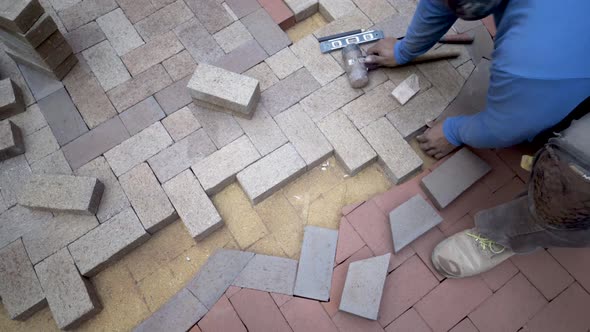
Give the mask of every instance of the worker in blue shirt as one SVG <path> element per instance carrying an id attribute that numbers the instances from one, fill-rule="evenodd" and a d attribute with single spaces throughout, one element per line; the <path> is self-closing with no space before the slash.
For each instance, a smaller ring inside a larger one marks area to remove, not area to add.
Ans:
<path id="1" fill-rule="evenodd" d="M 465 20 L 478 20 L 493 13 L 497 28 L 490 72 L 490 82 L 485 108 L 476 114 L 451 117 L 437 123 L 417 138 L 421 148 L 430 156 L 441 158 L 463 144 L 478 148 L 502 148 L 535 138 L 538 134 L 556 125 L 574 110 L 590 111 L 590 79 L 590 0 L 420 0 L 415 14 L 404 39 L 399 41 L 393 38 L 383 39 L 368 50 L 367 62 L 386 66 L 394 66 L 404 64 L 429 50 L 450 28 L 459 17 Z M 548 247 L 590 247 L 590 113 L 551 140 L 536 155 L 527 194 L 520 196 L 512 201 L 477 213 L 474 218 L 475 228 L 457 233 L 438 244 L 432 254 L 432 263 L 439 273 L 449 278 L 469 277 L 489 270 L 515 254 L 521 254 Z"/>
<path id="2" fill-rule="evenodd" d="M 536 135 L 560 122 L 580 103 L 590 95 L 590 14 L 590 1 L 584 0 L 420 0 L 412 21 L 403 40 L 398 41 L 394 38 L 385 38 L 369 49 L 368 61 L 385 66 L 392 66 L 404 64 L 429 50 L 448 31 L 458 18 L 466 20 L 478 20 L 493 13 L 497 28 L 486 107 L 480 113 L 473 115 L 452 117 L 436 125 L 417 138 L 421 147 L 430 156 L 442 158 L 459 146 L 466 145 L 478 148 L 502 148 L 533 139 Z"/>

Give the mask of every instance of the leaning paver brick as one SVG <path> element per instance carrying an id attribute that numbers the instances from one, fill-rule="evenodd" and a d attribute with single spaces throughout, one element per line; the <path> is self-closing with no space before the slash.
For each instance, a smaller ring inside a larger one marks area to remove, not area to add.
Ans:
<path id="1" fill-rule="evenodd" d="M 346 108 L 351 108 L 347 104 L 358 104 L 358 102 L 348 103 L 362 95 L 363 91 L 359 89 L 354 89 L 350 86 L 350 82 L 346 76 L 342 76 L 324 86 L 302 100 L 300 104 L 305 112 L 316 122 L 332 112 L 346 105 Z M 386 111 L 381 110 L 382 115 L 384 115 Z M 370 99 L 364 102 L 370 102 Z M 370 94 L 374 94 L 372 90 Z M 369 99 L 366 97 L 362 99 Z"/>
<path id="2" fill-rule="evenodd" d="M 59 12 L 59 17 L 69 32 L 117 8 L 117 3 L 113 0 L 83 0 Z"/>
<path id="3" fill-rule="evenodd" d="M 354 175 L 368 165 L 378 157 L 373 149 L 366 140 L 342 111 L 339 110 L 327 116 L 317 124 L 317 125 L 334 148 L 335 155 L 337 159 L 343 166 L 349 175 Z"/>
<path id="4" fill-rule="evenodd" d="M 242 128 L 261 155 L 264 156 L 288 142 L 287 138 L 281 129 L 269 114 L 265 110 L 261 109 L 256 111 L 251 119 L 245 119 L 236 117 L 236 120 Z"/>
<path id="5" fill-rule="evenodd" d="M 142 163 L 137 166 L 119 178 L 122 187 L 145 229 L 152 234 L 169 224 L 178 218 L 177 214 L 161 186 L 147 163 Z"/>
<path id="6" fill-rule="evenodd" d="M 281 80 L 285 78 L 293 73 L 299 69 L 303 67 L 303 65 L 301 62 L 289 47 L 285 47 L 285 48 L 281 50 L 265 60 L 265 61 L 270 67 L 277 76 Z"/>
<path id="7" fill-rule="evenodd" d="M 320 85 L 312 76 L 307 69 L 302 68 L 297 71 L 286 78 L 273 85 L 261 94 L 261 99 L 258 108 L 266 110 L 273 117 L 285 110 L 313 92 L 320 88 Z"/>
<path id="8" fill-rule="evenodd" d="M 364 95 L 342 107 L 342 110 L 355 125 L 356 127 L 360 129 L 385 115 L 389 112 L 396 109 L 400 106 L 391 95 L 391 92 L 394 87 L 393 82 L 386 81 L 386 82 L 370 91 Z"/>
<path id="9" fill-rule="evenodd" d="M 110 219 L 126 208 L 130 206 L 130 204 L 120 184 L 110 168 L 106 160 L 102 156 L 95 159 L 76 170 L 76 175 L 81 176 L 95 177 L 105 185 L 105 189 L 97 212 L 97 217 L 101 223 Z"/>
<path id="10" fill-rule="evenodd" d="M 285 0 L 285 2 L 293 12 L 297 22 L 299 22 L 315 14 L 318 10 L 318 0 Z"/>
<path id="11" fill-rule="evenodd" d="M 232 142 L 244 134 L 242 129 L 232 115 L 222 112 L 211 111 L 206 108 L 191 103 L 188 106 L 201 124 L 203 128 L 214 143 L 218 149 L 220 149 Z"/>
<path id="12" fill-rule="evenodd" d="M 212 308 L 248 263 L 254 257 L 254 253 L 234 250 L 219 249 L 212 255 L 209 258 L 191 281 L 187 284 L 186 288 L 193 294 L 208 308 Z"/>
<path id="13" fill-rule="evenodd" d="M 96 19 L 96 22 L 104 33 L 119 56 L 121 56 L 134 49 L 144 44 L 144 42 L 128 19 L 120 8 L 115 10 Z"/>
<path id="14" fill-rule="evenodd" d="M 83 276 L 90 277 L 95 275 L 111 263 L 115 262 L 124 255 L 143 243 L 148 240 L 149 236 L 145 231 L 142 225 L 132 209 L 129 208 L 116 215 L 98 227 L 92 230 L 67 246 L 80 272 Z"/>
<path id="15" fill-rule="evenodd" d="M 442 218 L 430 204 L 419 194 L 411 198 L 389 213 L 389 218 L 393 240 L 395 254 L 426 232 L 442 222 Z"/>
<path id="16" fill-rule="evenodd" d="M 291 45 L 291 49 L 318 82 L 323 86 L 330 82 L 339 76 L 345 72 L 340 65 L 328 54 L 322 54 L 319 47 L 319 43 L 313 35 L 310 35 Z"/>
<path id="17" fill-rule="evenodd" d="M 169 115 L 175 112 L 181 108 L 189 104 L 193 101 L 190 94 L 189 90 L 187 89 L 187 85 L 190 79 L 190 75 L 189 75 L 182 79 L 181 79 L 167 87 L 156 93 L 154 97 L 158 102 L 165 113 Z"/>
<path id="18" fill-rule="evenodd" d="M 196 16 L 203 24 L 210 34 L 213 34 L 231 24 L 234 20 L 222 6 L 220 2 L 216 0 L 187 0 L 186 3 Z"/>
<path id="19" fill-rule="evenodd" d="M 139 164 L 156 154 L 173 143 L 171 138 L 163 126 L 160 122 L 157 122 L 146 129 L 126 140 L 117 146 L 106 152 L 104 155 L 116 176 L 120 176 Z"/>
<path id="20" fill-rule="evenodd" d="M 172 31 L 154 38 L 143 45 L 138 47 L 122 56 L 121 59 L 133 77 L 135 77 L 140 73 L 182 51 L 184 47 L 173 32 Z"/>
<path id="21" fill-rule="evenodd" d="M 356 5 L 350 0 L 319 0 L 319 11 L 326 20 L 330 22 L 340 18 L 352 12 L 357 9 Z"/>
<path id="22" fill-rule="evenodd" d="M 231 52 L 210 62 L 215 66 L 237 73 L 242 73 L 253 67 L 266 59 L 268 55 L 256 40 L 252 39 L 245 42 Z"/>
<path id="23" fill-rule="evenodd" d="M 338 237 L 338 231 L 329 229 L 312 226 L 306 226 L 305 229 L 298 269 L 294 290 L 294 295 L 322 301 L 328 301 L 330 297 L 330 292 L 334 267 L 334 262 Z"/>
<path id="24" fill-rule="evenodd" d="M 136 134 L 165 117 L 163 110 L 153 97 L 150 96 L 143 101 L 133 106 L 120 114 L 120 118 L 131 136 Z"/>
<path id="25" fill-rule="evenodd" d="M 260 95 L 260 89 L 258 81 L 247 76 L 234 73 L 224 69 L 206 64 L 199 64 L 187 86 L 191 95 L 195 101 L 203 101 L 207 103 L 215 105 L 232 112 L 240 113 L 246 116 L 251 116 L 253 111 L 255 111 Z"/>
<path id="26" fill-rule="evenodd" d="M 313 168 L 329 157 L 333 151 L 333 147 L 331 145 L 309 116 L 305 113 L 300 105 L 297 104 L 276 116 L 275 119 L 280 127 L 296 150 L 306 163 L 308 170 Z"/>
<path id="27" fill-rule="evenodd" d="M 295 282 L 298 262 L 295 260 L 279 257 L 258 254 L 248 262 L 246 266 L 235 279 L 232 284 L 234 286 L 253 289 L 267 292 L 271 292 L 288 295 L 293 295 L 293 291 Z"/>
<path id="28" fill-rule="evenodd" d="M 388 113 L 387 117 L 401 134 L 405 138 L 410 137 L 416 133 L 422 128 L 425 127 L 427 122 L 436 119 L 442 112 L 448 104 L 437 89 L 433 87 L 422 93 L 417 95 L 405 105 L 394 110 Z"/>
<path id="29" fill-rule="evenodd" d="M 190 235 L 198 241 L 202 240 L 217 229 L 223 226 L 223 222 L 217 210 L 189 168 L 164 184 L 163 188 L 172 202 L 185 226 L 188 230 Z"/>
<path id="30" fill-rule="evenodd" d="M 253 39 L 251 34 L 241 21 L 237 21 L 232 24 L 216 33 L 213 36 L 222 49 L 227 53 L 229 53 L 234 50 L 242 44 L 247 41 Z"/>
<path id="31" fill-rule="evenodd" d="M 423 162 L 410 146 L 397 131 L 386 118 L 383 117 L 360 130 L 361 132 L 377 153 L 381 164 L 385 172 L 395 184 L 403 181 L 410 176 L 421 169 Z"/>
<path id="32" fill-rule="evenodd" d="M 37 20 L 44 12 L 44 10 L 38 0 L 15 0 L 4 2 L 0 5 L 0 10 L 2 13 L 0 16 L 0 27 L 16 33 L 26 33 L 34 24 Z"/>
<path id="33" fill-rule="evenodd" d="M 377 320 L 390 258 L 391 254 L 388 254 L 351 263 L 349 266 L 343 291 L 339 309 L 346 312 L 372 320 Z"/>
<path id="34" fill-rule="evenodd" d="M 101 310 L 101 306 L 95 294 L 93 286 L 88 279 L 81 277 L 66 247 L 43 261 L 34 267 L 46 296 L 48 304 L 58 328 L 63 329 L 69 329 L 77 327 L 80 323 L 93 316 Z"/>
<path id="35" fill-rule="evenodd" d="M 173 29 L 180 24 L 194 17 L 192 13 L 183 1 L 176 1 L 160 9 L 153 14 L 135 24 L 135 28 L 137 31 L 145 41 L 149 41 L 160 35 L 161 35 Z M 166 1 L 169 3 L 172 1 Z"/>
<path id="36" fill-rule="evenodd" d="M 269 55 L 272 55 L 291 44 L 291 41 L 287 35 L 273 20 L 266 10 L 261 8 L 253 13 L 241 19 L 241 20 L 252 35 L 259 43 Z"/>
<path id="37" fill-rule="evenodd" d="M 32 175 L 28 182 L 18 196 L 18 201 L 21 205 L 36 209 L 58 212 L 66 212 L 78 214 L 91 215 L 96 214 L 104 189 L 104 184 L 95 178 L 70 176 L 64 175 Z"/>
<path id="38" fill-rule="evenodd" d="M 418 76 L 416 74 L 412 74 L 395 88 L 392 92 L 392 94 L 401 105 L 405 105 L 412 97 L 418 93 L 420 89 Z"/>
<path id="39" fill-rule="evenodd" d="M 25 153 L 25 146 L 20 128 L 11 121 L 7 120 L 0 122 L 0 161 L 2 161 L 21 154 Z"/>
<path id="40" fill-rule="evenodd" d="M 171 84 L 172 81 L 162 65 L 156 65 L 154 66 L 122 84 L 114 88 L 106 93 L 119 113 L 134 105 Z"/>
<path id="41" fill-rule="evenodd" d="M 0 250 L 0 295 L 2 298 L 2 302 L 11 319 L 21 320 L 25 320 L 46 305 L 45 296 L 33 267 L 21 239 L 18 239 Z"/>
<path id="42" fill-rule="evenodd" d="M 96 77 L 105 91 L 111 90 L 113 88 L 130 79 L 131 77 L 125 66 L 113 48 L 108 40 L 106 40 L 82 52 L 85 59 Z"/>
<path id="43" fill-rule="evenodd" d="M 24 41 L 32 47 L 35 48 L 48 38 L 51 34 L 55 32 L 58 28 L 53 18 L 48 14 L 43 14 L 34 24 L 29 30 L 24 33 L 19 33 L 13 34 L 17 37 Z"/>
<path id="44" fill-rule="evenodd" d="M 217 193 L 234 181 L 236 174 L 261 157 L 259 153 L 251 142 L 245 135 L 193 165 L 192 169 L 206 192 L 210 195 Z"/>
<path id="45" fill-rule="evenodd" d="M 176 141 L 180 140 L 199 129 L 201 125 L 190 109 L 189 107 L 184 107 L 168 116 L 161 121 L 164 126 L 172 138 Z"/>
<path id="46" fill-rule="evenodd" d="M 136 327 L 133 331 L 138 332 L 167 331 L 187 331 L 201 319 L 207 313 L 208 309 L 192 294 L 188 290 L 183 288 L 171 299 L 152 315 Z"/>
<path id="47" fill-rule="evenodd" d="M 473 184 L 489 172 L 491 168 L 488 164 L 466 148 L 463 148 L 456 153 L 428 175 L 422 179 L 421 186 L 434 204 L 439 209 L 443 209 L 458 197 Z"/>
<path id="48" fill-rule="evenodd" d="M 10 78 L 6 78 L 0 81 L 0 120 L 2 120 L 17 114 L 25 111 L 25 107 L 22 93 L 20 87 L 13 82 Z"/>
<path id="49" fill-rule="evenodd" d="M 304 172 L 306 168 L 306 163 L 299 155 L 291 143 L 289 143 L 269 154 L 237 174 L 237 179 L 241 186 L 254 205 L 257 204 L 273 193 Z"/>

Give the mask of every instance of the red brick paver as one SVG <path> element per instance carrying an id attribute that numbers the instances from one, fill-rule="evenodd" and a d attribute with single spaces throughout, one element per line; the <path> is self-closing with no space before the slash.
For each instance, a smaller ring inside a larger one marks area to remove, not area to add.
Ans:
<path id="1" fill-rule="evenodd" d="M 513 264 L 511 260 L 507 260 L 502 263 L 491 270 L 481 274 L 481 277 L 484 281 L 490 288 L 494 292 L 499 289 L 511 279 L 519 272 L 518 268 Z"/>
<path id="2" fill-rule="evenodd" d="M 273 299 L 279 308 L 286 303 L 292 299 L 293 299 L 293 296 L 286 295 L 282 294 L 274 293 L 270 293 Z"/>
<path id="3" fill-rule="evenodd" d="M 590 248 L 551 248 L 549 251 L 552 256 L 557 259 L 558 262 L 568 270 L 571 275 L 575 278 L 586 291 L 590 292 Z"/>
<path id="4" fill-rule="evenodd" d="M 459 323 L 448 332 L 478 332 L 478 330 L 468 318 L 466 318 Z"/>
<path id="5" fill-rule="evenodd" d="M 340 264 L 349 257 L 362 248 L 365 244 L 361 238 L 348 221 L 346 217 L 342 217 L 340 222 L 337 247 L 335 260 L 336 264 Z"/>
<path id="6" fill-rule="evenodd" d="M 285 319 L 269 294 L 269 293 L 248 289 L 243 289 L 233 296 L 230 300 L 238 315 L 249 331 L 254 332 L 258 331 L 263 332 L 274 331 L 279 332 L 291 330 Z"/>
<path id="7" fill-rule="evenodd" d="M 408 331 L 417 332 L 430 332 L 431 330 L 426 323 L 420 316 L 415 309 L 411 308 L 408 310 L 393 322 L 384 330 L 387 332 Z"/>
<path id="8" fill-rule="evenodd" d="M 444 278 L 435 269 L 432 264 L 431 258 L 433 250 L 440 242 L 446 238 L 446 237 L 439 229 L 435 227 L 414 241 L 411 246 L 424 263 L 426 264 L 436 278 L 441 282 Z"/>
<path id="9" fill-rule="evenodd" d="M 384 330 L 377 321 L 370 320 L 350 314 L 343 312 L 339 312 L 332 318 L 338 329 L 342 332 L 383 332 Z"/>
<path id="10" fill-rule="evenodd" d="M 310 331 L 325 332 L 337 332 L 338 330 L 322 306 L 318 301 L 299 298 L 295 298 L 282 306 L 281 310 L 294 332 L 306 332 Z"/>
<path id="11" fill-rule="evenodd" d="M 214 332 L 218 331 L 231 332 L 246 332 L 246 329 L 226 296 L 222 296 L 220 299 L 198 324 L 203 332 Z"/>

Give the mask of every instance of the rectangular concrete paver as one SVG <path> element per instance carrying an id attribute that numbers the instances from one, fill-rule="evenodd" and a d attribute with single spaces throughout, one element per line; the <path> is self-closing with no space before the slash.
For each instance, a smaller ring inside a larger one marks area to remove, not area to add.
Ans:
<path id="1" fill-rule="evenodd" d="M 328 301 L 330 296 L 331 283 L 339 231 L 312 226 L 305 226 L 304 235 L 297 274 L 294 291 L 294 295 L 307 298 L 323 301 Z"/>
<path id="2" fill-rule="evenodd" d="M 126 173 L 119 178 L 122 187 L 145 229 L 152 234 L 179 218 L 177 214 L 161 186 L 147 163 L 141 163 L 130 171 Z"/>
<path id="3" fill-rule="evenodd" d="M 189 7 L 206 28 L 210 34 L 212 34 L 224 28 L 233 22 L 233 18 L 229 14 L 222 6 L 220 2 L 215 0 L 187 0 L 186 2 Z"/>
<path id="4" fill-rule="evenodd" d="M 82 52 L 85 59 L 99 81 L 104 90 L 107 91 L 130 79 L 131 77 L 125 66 L 108 40 L 106 40 Z"/>
<path id="5" fill-rule="evenodd" d="M 102 196 L 98 210 L 96 215 L 100 222 L 105 222 L 121 212 L 125 209 L 130 206 L 130 204 L 121 186 L 104 157 L 99 157 L 81 167 L 76 170 L 76 175 L 81 176 L 95 177 L 104 184 L 105 188 Z"/>
<path id="6" fill-rule="evenodd" d="M 144 44 L 144 42 L 128 19 L 120 8 L 115 10 L 96 19 L 96 22 L 104 33 L 119 56 L 121 56 L 134 49 Z"/>
<path id="7" fill-rule="evenodd" d="M 350 0 L 319 0 L 319 11 L 325 19 L 329 22 L 333 21 L 344 16 L 357 9 L 356 5 Z"/>
<path id="8" fill-rule="evenodd" d="M 291 44 L 290 40 L 286 33 L 274 22 L 272 18 L 265 9 L 261 8 L 256 11 L 241 19 L 241 20 L 253 36 L 260 44 L 269 55 L 272 55 Z"/>
<path id="9" fill-rule="evenodd" d="M 237 177 L 238 181 L 246 194 L 255 205 L 273 193 L 304 172 L 306 168 L 305 162 L 297 152 L 293 145 L 289 143 L 271 153 L 238 173 Z"/>
<path id="10" fill-rule="evenodd" d="M 161 121 L 164 126 L 172 138 L 177 142 L 192 133 L 201 128 L 201 125 L 192 112 L 189 107 L 183 107 L 177 111 L 167 117 Z"/>
<path id="11" fill-rule="evenodd" d="M 106 267 L 149 239 L 149 234 L 147 234 L 132 208 L 127 208 L 98 227 L 92 230 L 67 246 L 81 274 L 85 276 L 90 277 L 95 275 Z"/>
<path id="12" fill-rule="evenodd" d="M 236 21 L 227 27 L 218 32 L 213 35 L 214 38 L 223 50 L 227 53 L 229 53 L 234 50 L 245 42 L 253 39 L 251 34 L 241 21 Z"/>
<path id="13" fill-rule="evenodd" d="M 373 149 L 366 140 L 342 111 L 339 110 L 327 116 L 318 123 L 319 128 L 334 148 L 334 152 L 337 159 L 345 169 L 349 175 L 354 175 L 368 165 L 378 157 Z"/>
<path id="14" fill-rule="evenodd" d="M 169 115 L 175 112 L 181 108 L 189 104 L 193 101 L 190 94 L 189 90 L 187 89 L 187 85 L 190 79 L 190 76 L 186 76 L 185 78 L 179 80 L 158 92 L 154 96 L 158 102 L 165 113 Z"/>
<path id="15" fill-rule="evenodd" d="M 74 53 L 78 53 L 83 51 L 105 40 L 106 36 L 98 24 L 94 21 L 93 21 L 63 35 L 70 45 Z"/>
<path id="16" fill-rule="evenodd" d="M 255 253 L 232 250 L 220 249 L 211 256 L 191 281 L 187 285 L 187 289 L 192 293 L 208 308 L 212 308 L 218 300 L 254 256 Z"/>
<path id="17" fill-rule="evenodd" d="M 368 92 L 364 95 L 344 106 L 342 110 L 355 125 L 358 129 L 363 128 L 383 116 L 399 107 L 399 103 L 391 96 L 391 92 L 394 87 L 393 83 L 387 81 Z"/>
<path id="18" fill-rule="evenodd" d="M 191 103 L 188 106 L 201 124 L 203 128 L 214 143 L 218 149 L 220 149 L 232 142 L 244 134 L 243 130 L 233 116 L 229 114 L 221 112 L 212 111 L 203 107 Z"/>
<path id="19" fill-rule="evenodd" d="M 83 321 L 93 316 L 101 310 L 101 305 L 95 294 L 94 288 L 90 281 L 81 277 L 66 247 L 62 249 L 39 264 L 35 266 L 35 269 L 46 296 L 53 317 L 59 329 L 69 329 L 77 327 Z"/>
<path id="20" fill-rule="evenodd" d="M 289 47 L 285 47 L 285 48 L 281 50 L 265 60 L 265 61 L 270 67 L 279 79 L 283 79 L 290 75 L 294 72 L 303 67 L 303 65 L 301 62 Z"/>
<path id="21" fill-rule="evenodd" d="M 262 93 L 258 108 L 266 110 L 273 117 L 301 100 L 313 92 L 320 88 L 319 83 L 312 76 L 307 69 L 301 68 L 283 80 L 280 81 L 269 88 Z"/>
<path id="22" fill-rule="evenodd" d="M 217 193 L 235 180 L 236 174 L 260 158 L 260 154 L 246 136 L 242 137 L 229 144 L 221 149 L 193 165 L 192 169 L 206 192 L 210 195 Z"/>
<path id="23" fill-rule="evenodd" d="M 200 21 L 195 18 L 187 21 L 175 28 L 174 31 L 187 50 L 197 63 L 206 62 L 210 63 L 223 56 L 224 52 Z"/>
<path id="24" fill-rule="evenodd" d="M 89 131 L 87 127 L 72 101 L 66 90 L 62 88 L 42 99 L 38 101 L 39 107 L 51 129 L 59 145 L 63 146 L 68 143 Z"/>
<path id="25" fill-rule="evenodd" d="M 166 1 L 170 4 L 160 9 L 151 15 L 140 21 L 135 24 L 135 27 L 141 36 L 145 41 L 149 41 L 173 29 L 180 24 L 194 17 L 193 14 L 183 1 Z"/>
<path id="26" fill-rule="evenodd" d="M 6 78 L 0 81 L 0 118 L 2 120 L 14 115 L 25 111 L 25 107 L 23 98 L 21 90 L 19 86 L 13 81 L 9 78 Z"/>
<path id="27" fill-rule="evenodd" d="M 157 122 L 146 129 L 126 140 L 117 146 L 106 152 L 104 155 L 116 176 L 120 176 L 142 162 L 153 156 L 173 143 L 171 138 L 163 126 L 160 122 Z"/>
<path id="28" fill-rule="evenodd" d="M 419 171 L 422 165 L 422 161 L 410 146 L 385 117 L 380 119 L 361 129 L 361 132 L 377 153 L 379 157 L 379 161 L 382 165 L 386 173 L 395 184 L 403 181 L 416 172 Z"/>
<path id="29" fill-rule="evenodd" d="M 47 210 L 55 212 L 67 212 L 77 214 L 92 215 L 96 213 L 105 186 L 95 178 L 70 176 L 64 175 L 33 175 L 18 196 L 18 200 L 19 204 L 36 209 Z"/>
<path id="30" fill-rule="evenodd" d="M 330 82 L 345 72 L 336 61 L 328 54 L 322 54 L 319 47 L 319 43 L 314 36 L 310 35 L 291 45 L 291 50 L 299 57 L 304 65 L 318 82 L 323 86 Z"/>
<path id="31" fill-rule="evenodd" d="M 165 115 L 161 107 L 153 97 L 148 97 L 148 98 L 126 110 L 120 114 L 120 118 L 130 135 L 133 136 L 154 123 L 164 118 Z"/>
<path id="32" fill-rule="evenodd" d="M 416 195 L 389 213 L 389 218 L 393 240 L 394 248 L 396 253 L 413 241 L 429 230 L 442 222 L 442 218 L 432 206 L 420 195 Z"/>
<path id="33" fill-rule="evenodd" d="M 306 163 L 308 169 L 315 167 L 329 157 L 333 151 L 333 147 L 331 145 L 314 123 L 310 117 L 305 113 L 300 105 L 297 104 L 276 116 L 275 119 L 280 127 L 296 150 Z"/>
<path id="34" fill-rule="evenodd" d="M 172 81 L 162 65 L 156 65 L 138 75 L 124 83 L 109 91 L 107 94 L 118 112 L 121 112 L 159 91 L 171 84 Z"/>
<path id="35" fill-rule="evenodd" d="M 69 32 L 117 8 L 117 3 L 113 0 L 83 0 L 59 12 L 59 17 Z"/>
<path id="36" fill-rule="evenodd" d="M 446 107 L 448 103 L 444 100 L 437 88 L 431 88 L 426 91 L 417 95 L 405 105 L 391 111 L 387 115 L 387 117 L 401 134 L 406 138 L 413 136 L 423 128 L 426 127 L 427 122 L 434 120 L 439 116 Z"/>
<path id="37" fill-rule="evenodd" d="M 217 229 L 223 226 L 223 222 L 217 210 L 195 177 L 191 170 L 186 170 L 164 184 L 163 187 L 187 229 L 190 235 L 198 241 L 202 240 Z"/>
<path id="38" fill-rule="evenodd" d="M 11 206 L 17 204 L 17 196 L 27 182 L 32 172 L 24 155 L 19 155 L 19 156 L 11 158 L 0 163 L 0 186 L 2 189 L 2 196 L 6 205 Z"/>
<path id="39" fill-rule="evenodd" d="M 4 247 L 8 245 L 33 229 L 37 228 L 38 225 L 43 223 L 48 219 L 52 218 L 52 214 L 48 212 L 36 211 L 17 205 L 7 209 L 0 216 L 0 247 Z"/>
<path id="40" fill-rule="evenodd" d="M 428 175 L 422 179 L 421 186 L 437 208 L 441 209 L 447 206 L 471 186 L 491 170 L 490 166 L 466 148 L 463 148 L 448 159 Z"/>
<path id="41" fill-rule="evenodd" d="M 439 90 L 446 101 L 449 102 L 455 98 L 461 89 L 465 81 L 465 80 L 448 61 L 444 60 L 445 61 L 436 61 L 428 63 L 419 64 L 417 67 L 435 87 Z"/>
<path id="42" fill-rule="evenodd" d="M 25 142 L 23 141 L 23 137 L 22 132 L 19 127 L 9 120 L 4 121 L 0 122 L 0 161 L 25 153 Z"/>
<path id="43" fill-rule="evenodd" d="M 0 26 L 6 30 L 18 33 L 26 33 L 36 20 L 43 12 L 43 8 L 38 1 L 30 0 L 18 0 L 7 3 L 3 3 L 1 8 L 3 12 L 2 18 L 0 20 Z"/>
<path id="44" fill-rule="evenodd" d="M 136 327 L 133 331 L 138 332 L 165 331 L 187 331 L 203 317 L 208 311 L 206 307 L 190 292 L 186 289 L 181 289 L 177 294 L 152 315 Z"/>
<path id="45" fill-rule="evenodd" d="M 319 89 L 301 101 L 301 105 L 306 113 L 316 122 L 320 120 L 332 112 L 344 106 L 344 109 L 347 109 L 346 104 L 356 104 L 353 100 L 359 97 L 362 98 L 363 91 L 359 89 L 354 89 L 350 86 L 350 82 L 346 76 L 341 76 Z M 367 104 L 368 100 L 362 103 Z M 367 108 L 363 108 L 365 111 Z"/>
<path id="46" fill-rule="evenodd" d="M 72 175 L 72 170 L 67 161 L 64 155 L 62 150 L 55 151 L 31 165 L 31 169 L 33 173 L 40 174 L 51 174 Z"/>
<path id="47" fill-rule="evenodd" d="M 372 26 L 373 23 L 361 10 L 357 9 L 338 19 L 333 21 L 326 25 L 316 30 L 313 34 L 318 38 L 319 38 L 339 33 L 347 31 L 351 31 L 357 29 L 366 29 Z"/>
<path id="48" fill-rule="evenodd" d="M 318 0 L 285 0 L 285 2 L 293 12 L 297 22 L 299 22 L 315 14 L 318 10 Z"/>
<path id="49" fill-rule="evenodd" d="M 177 54 L 162 62 L 162 64 L 165 68 L 168 73 L 171 77 L 173 81 L 177 81 L 182 78 L 188 75 L 193 73 L 197 65 L 195 61 L 187 50 L 185 50 Z"/>
<path id="50" fill-rule="evenodd" d="M 341 301 L 339 309 L 371 320 L 377 320 L 387 274 L 388 267 L 391 254 L 384 255 L 355 262 L 349 265 Z"/>
<path id="51" fill-rule="evenodd" d="M 206 134 L 204 130 L 199 130 L 170 146 L 148 160 L 150 166 L 162 184 L 180 173 L 213 153 L 217 151 L 213 143 Z"/>
<path id="52" fill-rule="evenodd" d="M 265 62 L 262 62 L 257 65 L 244 72 L 243 74 L 258 80 L 260 85 L 260 90 L 263 91 L 267 89 L 279 81 L 279 80 L 272 70 Z"/>
<path id="53" fill-rule="evenodd" d="M 25 320 L 46 305 L 45 296 L 26 251 L 21 239 L 19 239 L 0 249 L 0 294 L 4 308 L 8 313 L 10 319 Z"/>
<path id="54" fill-rule="evenodd" d="M 277 123 L 273 119 L 264 109 L 256 110 L 251 119 L 246 119 L 239 117 L 235 118 L 256 148 L 262 156 L 266 155 L 288 142 L 287 138 Z"/>
<path id="55" fill-rule="evenodd" d="M 293 291 L 294 287 L 298 264 L 296 260 L 258 254 L 248 262 L 246 266 L 235 279 L 232 284 L 234 286 L 253 289 L 267 292 L 271 292 L 288 295 L 293 295 Z"/>
<path id="56" fill-rule="evenodd" d="M 252 39 L 245 42 L 226 55 L 219 57 L 210 63 L 216 66 L 236 73 L 243 73 L 266 59 L 268 55 L 256 40 Z"/>
<path id="57" fill-rule="evenodd" d="M 28 136 L 24 137 L 24 146 L 26 151 L 25 155 L 29 164 L 33 164 L 46 156 L 59 149 L 59 146 L 50 128 L 48 126 Z"/>
<path id="58" fill-rule="evenodd" d="M 121 57 L 121 59 L 131 74 L 134 77 L 155 65 L 165 60 L 178 53 L 184 49 L 183 45 L 172 31 L 152 39 L 145 44 L 127 53 Z"/>
<path id="59" fill-rule="evenodd" d="M 228 0 L 226 2 L 231 9 L 238 18 L 241 18 L 259 9 L 261 5 L 259 4 L 257 0 Z"/>
<path id="60" fill-rule="evenodd" d="M 101 155 L 105 152 L 116 146 L 130 137 L 128 132 L 121 120 L 119 116 L 115 116 L 83 135 L 74 140 L 63 147 L 64 154 L 73 171 Z"/>

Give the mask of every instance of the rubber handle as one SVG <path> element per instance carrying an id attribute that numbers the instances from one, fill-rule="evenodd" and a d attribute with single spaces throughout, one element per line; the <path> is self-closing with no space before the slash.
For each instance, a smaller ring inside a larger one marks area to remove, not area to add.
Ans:
<path id="1" fill-rule="evenodd" d="M 439 43 L 454 44 L 469 44 L 473 43 L 474 39 L 474 37 L 467 33 L 463 33 L 461 34 L 447 35 L 440 39 Z"/>

